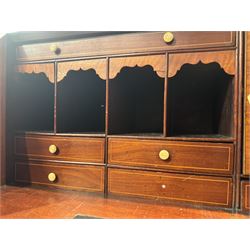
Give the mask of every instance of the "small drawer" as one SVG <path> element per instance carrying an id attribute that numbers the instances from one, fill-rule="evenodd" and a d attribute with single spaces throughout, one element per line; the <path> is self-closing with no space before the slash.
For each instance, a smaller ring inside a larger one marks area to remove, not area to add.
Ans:
<path id="1" fill-rule="evenodd" d="M 24 136 L 15 136 L 15 152 L 16 156 L 21 156 L 26 158 L 45 159 L 58 160 L 79 162 L 94 163 L 104 163 L 104 152 L 105 138 L 88 138 L 64 136 L 47 136 L 29 135 Z"/>
<path id="2" fill-rule="evenodd" d="M 27 162 L 16 162 L 15 167 L 15 181 L 19 183 L 35 184 L 58 187 L 75 190 L 85 190 L 97 192 L 104 192 L 104 167 L 100 166 L 69 165 L 63 164 L 42 164 Z"/>
<path id="3" fill-rule="evenodd" d="M 101 36 L 92 38 L 88 38 L 69 41 L 64 41 L 48 43 L 32 44 L 22 45 L 17 48 L 17 60 L 24 61 L 55 59 L 75 57 L 86 56 L 92 56 L 107 55 L 140 52 L 146 52 L 163 51 L 184 48 L 204 48 L 234 46 L 236 38 L 236 32 L 211 32 L 173 32 L 169 33 L 163 32 L 138 32 L 126 34 Z"/>
<path id="4" fill-rule="evenodd" d="M 233 144 L 222 143 L 178 142 L 168 142 L 160 140 L 145 140 L 131 139 L 109 138 L 108 144 L 108 163 L 112 165 L 119 165 L 124 166 L 152 168 L 163 170 L 168 170 L 170 169 L 175 170 L 199 172 L 210 173 L 219 173 L 228 174 L 232 173 L 233 165 Z"/>
<path id="5" fill-rule="evenodd" d="M 157 172 L 153 172 L 129 170 L 124 170 L 112 168 L 109 168 L 108 176 L 109 180 L 108 190 L 110 194 L 144 197 L 146 198 L 161 199 L 207 205 L 231 208 L 232 206 L 232 180 L 229 178 L 219 178 L 203 176 L 182 175 L 176 174 L 166 174 Z"/>
<path id="6" fill-rule="evenodd" d="M 250 213 L 250 182 L 248 181 L 242 181 L 241 184 L 241 207 L 243 212 Z"/>

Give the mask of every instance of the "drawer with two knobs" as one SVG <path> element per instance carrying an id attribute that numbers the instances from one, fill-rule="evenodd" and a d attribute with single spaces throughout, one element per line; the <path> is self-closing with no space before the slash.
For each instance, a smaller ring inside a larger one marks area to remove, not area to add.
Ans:
<path id="1" fill-rule="evenodd" d="M 83 39 L 45 43 L 33 44 L 27 44 L 18 46 L 16 52 L 17 60 L 22 61 L 57 59 L 61 59 L 85 56 L 99 56 L 116 54 L 139 53 L 180 49 L 201 48 L 211 48 L 218 47 L 235 46 L 236 40 L 236 32 L 211 32 L 136 32 L 124 34 L 109 35 Z"/>

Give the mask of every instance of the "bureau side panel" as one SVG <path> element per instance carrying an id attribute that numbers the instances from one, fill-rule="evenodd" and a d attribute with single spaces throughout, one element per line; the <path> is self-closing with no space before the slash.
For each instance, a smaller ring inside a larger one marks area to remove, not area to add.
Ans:
<path id="1" fill-rule="evenodd" d="M 4 185 L 5 183 L 5 132 L 5 96 L 6 76 L 6 37 L 1 37 L 1 33 L 0 35 L 0 185 Z"/>
<path id="2" fill-rule="evenodd" d="M 245 175 L 249 175 L 250 173 L 250 32 L 246 32 L 246 52 L 245 71 L 245 89 L 244 108 L 245 106 L 244 113 L 244 161 L 243 174 Z"/>

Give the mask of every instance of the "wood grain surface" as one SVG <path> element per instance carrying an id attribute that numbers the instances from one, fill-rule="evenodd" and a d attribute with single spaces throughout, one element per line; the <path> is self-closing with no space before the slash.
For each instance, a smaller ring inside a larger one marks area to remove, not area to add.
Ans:
<path id="1" fill-rule="evenodd" d="M 224 70 L 227 74 L 231 75 L 235 75 L 236 64 L 235 57 L 235 50 L 230 50 L 229 51 L 225 51 L 203 52 L 182 53 L 176 54 L 170 54 L 169 56 L 168 77 L 172 77 L 176 75 L 176 74 L 181 68 L 184 64 L 196 64 L 200 62 L 206 64 L 214 62 L 218 63 Z"/>
<path id="2" fill-rule="evenodd" d="M 108 145 L 108 164 L 113 165 L 145 167 L 151 169 L 157 169 L 170 170 L 168 169 L 183 171 L 190 171 L 202 173 L 216 173 L 231 174 L 233 167 L 233 145 L 231 144 L 193 142 L 167 142 L 154 140 L 132 139 L 109 138 Z M 167 150 L 171 156 L 166 160 L 160 160 L 159 153 L 162 150 Z"/>
<path id="3" fill-rule="evenodd" d="M 65 58 L 106 55 L 130 53 L 148 52 L 157 51 L 163 51 L 176 49 L 207 48 L 233 46 L 235 45 L 235 32 L 173 32 L 174 36 L 174 41 L 170 44 L 166 44 L 163 39 L 164 32 L 138 32 L 135 33 L 116 35 L 82 39 L 67 41 L 47 43 L 42 43 L 22 45 L 17 48 L 17 59 L 21 61 L 40 60 Z M 57 46 L 61 52 L 60 54 L 56 54 L 50 50 L 51 45 Z"/>
<path id="4" fill-rule="evenodd" d="M 28 74 L 34 73 L 38 74 L 39 73 L 44 73 L 47 77 L 51 83 L 54 83 L 55 72 L 54 71 L 54 64 L 52 63 L 47 63 L 43 64 L 23 64 L 17 65 L 17 72 L 24 73 L 30 73 Z"/>
<path id="5" fill-rule="evenodd" d="M 16 156 L 21 156 L 26 158 L 56 160 L 72 161 L 81 162 L 100 163 L 104 163 L 104 150 L 105 138 L 90 138 L 72 137 L 62 136 L 58 137 L 54 136 L 39 136 L 15 136 L 15 152 Z M 49 145 L 55 145 L 58 149 L 54 155 L 49 152 Z"/>
<path id="6" fill-rule="evenodd" d="M 109 75 L 109 79 L 112 79 L 116 77 L 123 67 L 136 67 L 134 66 L 142 67 L 148 65 L 152 66 L 154 71 L 156 72 L 159 77 L 164 78 L 165 78 L 166 66 L 166 56 L 164 55 L 151 55 L 149 56 L 141 56 L 125 57 L 111 58 L 110 60 Z"/>
<path id="7" fill-rule="evenodd" d="M 248 181 L 242 181 L 241 184 L 241 208 L 244 213 L 246 213 L 250 214 L 250 182 Z"/>
<path id="8" fill-rule="evenodd" d="M 60 219 L 73 218 L 78 214 L 110 219 L 112 218 L 117 219 L 250 219 L 250 214 L 233 213 L 232 211 L 227 211 L 211 209 L 202 209 L 195 207 L 174 204 L 169 204 L 169 201 L 164 202 L 164 200 L 161 202 L 149 199 L 134 198 L 130 197 L 121 199 L 120 197 L 105 198 L 101 195 L 97 195 L 94 193 L 89 194 L 85 192 L 69 191 L 57 189 L 57 190 L 45 188 L 41 189 L 28 187 L 2 186 L 0 189 L 1 196 L 0 213 L 0 218 L 7 219 L 21 218 L 26 219 L 30 218 L 34 219 L 43 218 L 49 219 L 56 218 Z M 12 203 L 14 199 L 16 202 Z"/>
<path id="9" fill-rule="evenodd" d="M 106 60 L 104 59 L 92 59 L 94 60 L 89 60 L 71 61 L 58 63 L 58 69 L 57 82 L 59 82 L 64 79 L 64 78 L 70 70 L 77 71 L 81 69 L 83 70 L 94 69 L 96 73 L 101 79 L 105 80 L 106 78 Z"/>
<path id="10" fill-rule="evenodd" d="M 113 169 L 109 168 L 109 172 L 108 176 L 109 180 L 109 193 L 112 194 L 132 196 L 139 196 L 147 198 L 173 200 L 183 202 L 188 202 L 215 206 L 230 207 L 232 206 L 232 181 L 228 178 L 219 178 L 203 176 L 181 175 L 165 174 L 157 172 L 137 171 Z"/>
<path id="11" fill-rule="evenodd" d="M 244 159 L 243 174 L 246 175 L 250 175 L 250 32 L 246 32 L 246 49 L 245 70 L 245 87 L 244 108 L 244 150 L 243 148 L 244 154 Z"/>
<path id="12" fill-rule="evenodd" d="M 28 162 L 16 162 L 15 167 L 15 181 L 23 183 L 44 185 L 49 186 L 59 187 L 67 189 L 89 191 L 103 192 L 104 188 L 104 167 L 98 166 L 69 165 L 63 164 L 49 164 L 41 163 L 43 164 Z M 53 173 L 57 176 L 54 182 L 49 181 L 48 178 L 49 173 Z"/>

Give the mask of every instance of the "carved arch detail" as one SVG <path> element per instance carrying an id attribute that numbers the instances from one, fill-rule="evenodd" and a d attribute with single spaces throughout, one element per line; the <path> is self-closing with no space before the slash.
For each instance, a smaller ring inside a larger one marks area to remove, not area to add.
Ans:
<path id="1" fill-rule="evenodd" d="M 200 62 L 206 64 L 214 62 L 218 63 L 224 70 L 227 74 L 231 75 L 235 75 L 235 51 L 231 50 L 231 51 L 199 52 L 186 53 L 170 54 L 169 56 L 169 60 L 168 77 L 174 77 L 184 64 L 192 64 L 194 65 Z"/>
<path id="2" fill-rule="evenodd" d="M 148 65 L 152 66 L 154 70 L 157 74 L 159 77 L 163 78 L 165 77 L 166 67 L 166 56 L 164 55 L 150 55 L 148 56 L 133 56 L 127 57 L 111 58 L 110 60 L 109 75 L 109 79 L 112 79 L 116 77 L 123 67 L 133 67 L 137 66 L 142 67 Z"/>
<path id="3" fill-rule="evenodd" d="M 93 59 L 89 60 L 83 60 L 75 61 L 59 62 L 58 65 L 58 71 L 57 80 L 58 82 L 62 81 L 70 70 L 77 71 L 81 69 L 83 70 L 94 69 L 96 73 L 101 79 L 106 80 L 106 59 Z"/>
<path id="4" fill-rule="evenodd" d="M 29 74 L 34 73 L 38 74 L 39 73 L 43 73 L 47 76 L 48 80 L 52 83 L 54 83 L 54 78 L 55 74 L 54 69 L 54 64 L 52 63 L 49 63 L 45 64 L 21 64 L 17 65 L 17 72 L 22 73 L 27 73 Z"/>

